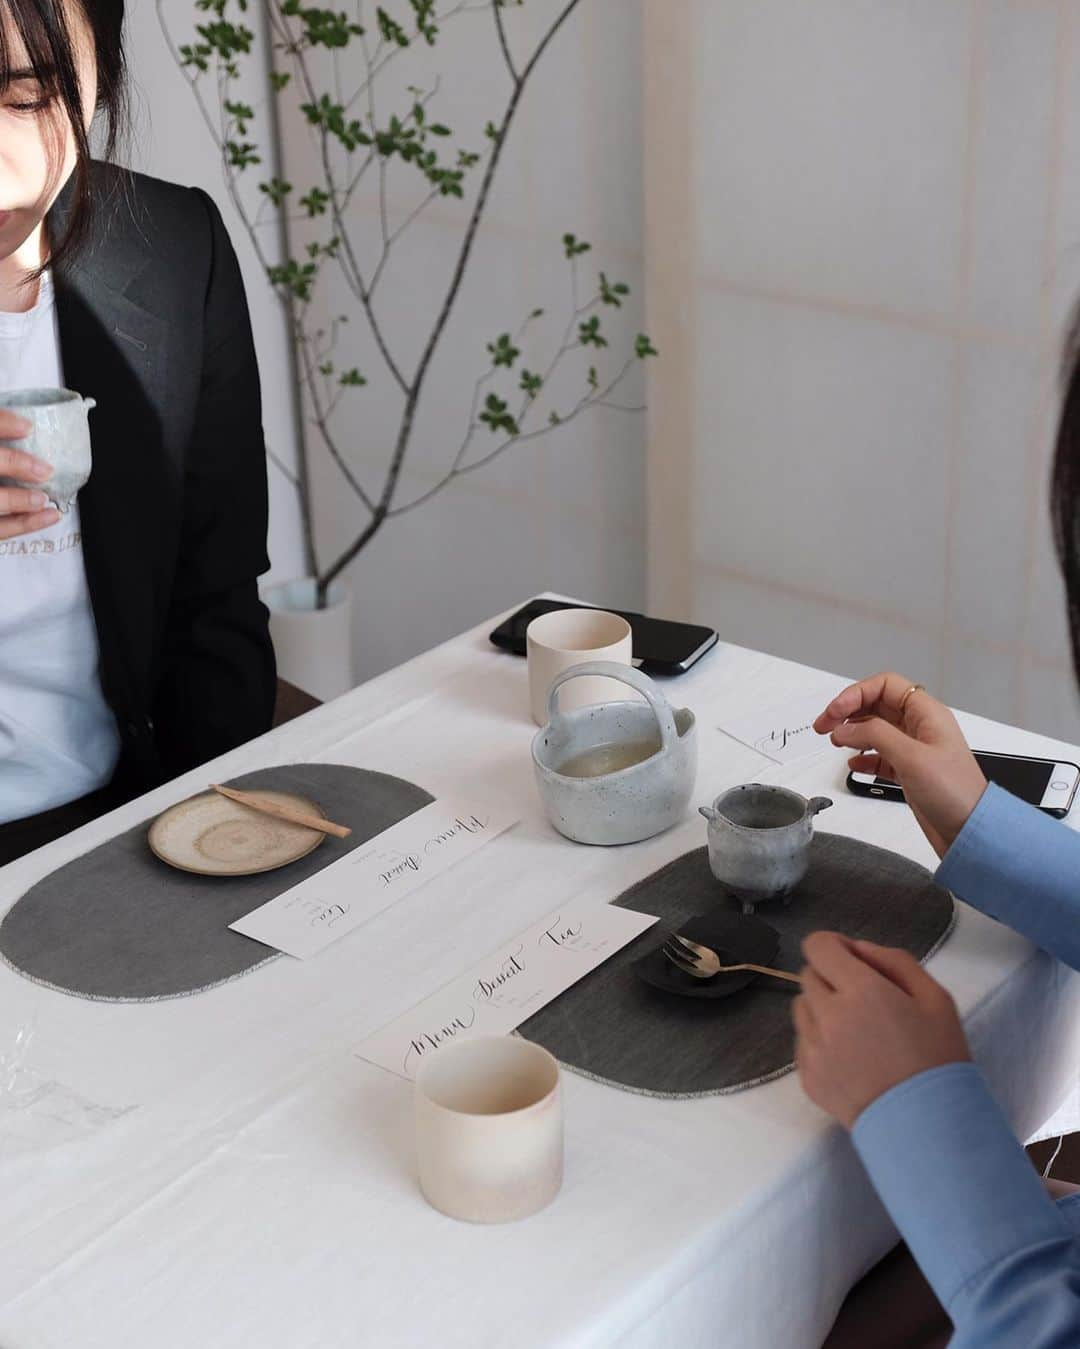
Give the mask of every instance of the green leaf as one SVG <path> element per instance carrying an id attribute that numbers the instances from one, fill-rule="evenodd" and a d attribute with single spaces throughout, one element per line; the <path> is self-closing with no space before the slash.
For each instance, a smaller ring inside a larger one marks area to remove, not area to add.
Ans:
<path id="1" fill-rule="evenodd" d="M 347 387 L 361 387 L 367 384 L 367 379 L 361 375 L 355 367 L 341 374 L 339 381 L 340 385 Z"/>
<path id="2" fill-rule="evenodd" d="M 541 376 L 532 372 L 527 369 L 523 369 L 520 377 L 519 388 L 531 399 L 535 399 L 544 384 Z"/>
<path id="3" fill-rule="evenodd" d="M 255 34 L 245 26 L 225 21 L 196 26 L 196 31 L 201 40 L 228 68 L 234 61 L 236 56 L 250 54 Z"/>
<path id="4" fill-rule="evenodd" d="M 262 161 L 255 145 L 251 143 L 226 140 L 224 146 L 228 164 L 241 170 Z"/>
<path id="5" fill-rule="evenodd" d="M 508 368 L 512 367 L 520 354 L 520 349 L 513 344 L 508 333 L 503 333 L 492 343 L 487 343 L 487 349 L 492 358 L 492 362 L 495 367 L 504 366 Z"/>
<path id="6" fill-rule="evenodd" d="M 280 93 L 289 83 L 291 79 L 291 74 L 286 72 L 271 71 L 270 76 L 271 84 L 274 91 Z"/>
<path id="7" fill-rule="evenodd" d="M 568 233 L 563 235 L 563 244 L 566 258 L 571 260 L 591 250 L 591 244 L 585 241 L 579 241 L 575 235 Z"/>
<path id="8" fill-rule="evenodd" d="M 303 29 L 300 45 L 308 47 L 345 48 L 353 37 L 362 35 L 364 31 L 362 25 L 350 20 L 347 14 L 313 6 L 304 6 L 300 0 L 281 0 L 281 12 L 288 17 L 300 18 Z"/>
<path id="9" fill-rule="evenodd" d="M 418 33 L 423 37 L 429 45 L 434 45 L 439 31 L 437 25 L 434 21 L 436 0 L 409 0 L 413 10 Z"/>
<path id="10" fill-rule="evenodd" d="M 311 298 L 312 290 L 318 268 L 314 262 L 301 264 L 294 259 L 289 259 L 286 263 L 272 266 L 267 269 L 268 278 L 273 285 L 287 290 L 298 300 L 306 304 Z"/>
<path id="11" fill-rule="evenodd" d="M 649 337 L 645 334 L 639 334 L 635 341 L 635 355 L 640 359 L 644 359 L 648 357 L 654 357 L 659 355 L 657 349 L 653 346 Z"/>
<path id="12" fill-rule="evenodd" d="M 599 275 L 599 293 L 602 303 L 621 308 L 622 302 L 622 297 L 629 295 L 630 291 L 628 286 L 623 283 L 610 283 L 603 271 Z"/>
<path id="13" fill-rule="evenodd" d="M 380 35 L 385 42 L 402 47 L 407 47 L 409 43 L 408 36 L 400 24 L 395 20 L 381 6 L 376 9 L 376 19 Z"/>
<path id="14" fill-rule="evenodd" d="M 291 184 L 274 176 L 269 182 L 259 183 L 259 190 L 268 197 L 275 206 L 280 207 L 292 189 Z"/>
<path id="15" fill-rule="evenodd" d="M 360 122 L 355 119 L 346 120 L 346 111 L 344 105 L 331 99 L 325 92 L 316 103 L 307 102 L 301 105 L 301 110 L 310 124 L 315 126 L 337 139 L 350 154 L 362 145 L 372 145 L 372 138 L 364 131 Z"/>
<path id="16" fill-rule="evenodd" d="M 520 435 L 520 429 L 517 422 L 509 411 L 507 403 L 492 392 L 486 399 L 484 409 L 480 415 L 480 421 L 488 426 L 493 434 L 504 431 L 513 437 Z"/>
<path id="17" fill-rule="evenodd" d="M 600 319 L 596 314 L 578 325 L 578 334 L 579 342 L 583 345 L 591 345 L 599 349 L 609 345 L 608 340 L 601 334 Z"/>
<path id="18" fill-rule="evenodd" d="M 597 390 L 599 386 L 599 380 L 596 366 L 590 366 L 588 372 L 587 381 L 591 389 Z"/>
<path id="19" fill-rule="evenodd" d="M 312 188 L 309 192 L 299 199 L 299 203 L 306 211 L 309 218 L 324 215 L 331 200 L 329 193 L 317 186 Z"/>

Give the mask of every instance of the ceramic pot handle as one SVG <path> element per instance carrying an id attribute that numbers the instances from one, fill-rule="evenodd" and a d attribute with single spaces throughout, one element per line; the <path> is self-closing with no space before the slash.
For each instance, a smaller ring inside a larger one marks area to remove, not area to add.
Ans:
<path id="1" fill-rule="evenodd" d="M 564 671 L 555 678 L 549 691 L 548 704 L 548 716 L 549 724 L 557 715 L 557 694 L 563 684 L 575 678 L 589 676 L 610 678 L 628 685 L 643 695 L 652 709 L 659 725 L 662 749 L 672 748 L 678 738 L 673 709 L 670 704 L 651 679 L 633 667 L 614 662 L 597 661 L 580 664 Z"/>

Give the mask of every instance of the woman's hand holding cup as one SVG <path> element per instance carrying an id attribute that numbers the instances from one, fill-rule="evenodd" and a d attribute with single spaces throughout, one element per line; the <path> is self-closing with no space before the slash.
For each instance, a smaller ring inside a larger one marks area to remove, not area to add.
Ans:
<path id="1" fill-rule="evenodd" d="M 813 724 L 819 734 L 829 734 L 834 745 L 858 751 L 848 762 L 852 771 L 873 774 L 899 782 L 921 828 L 940 858 L 948 850 L 985 790 L 987 782 L 951 710 L 920 687 L 896 673 L 880 673 L 848 687 L 833 700 Z"/>
<path id="2" fill-rule="evenodd" d="M 59 520 L 60 515 L 43 491 L 30 487 L 0 485 L 0 541 L 35 532 L 49 527 Z M 47 463 L 19 450 L 5 447 L 2 442 L 17 441 L 29 433 L 31 425 L 27 420 L 8 410 L 0 408 L 0 480 L 14 479 L 21 483 L 46 482 L 52 475 L 52 467 Z"/>

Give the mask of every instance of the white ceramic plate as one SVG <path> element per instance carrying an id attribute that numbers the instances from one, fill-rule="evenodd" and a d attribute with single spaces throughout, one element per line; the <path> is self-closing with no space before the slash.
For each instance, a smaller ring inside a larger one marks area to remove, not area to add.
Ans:
<path id="1" fill-rule="evenodd" d="M 321 832 L 276 819 L 211 791 L 178 803 L 155 819 L 148 832 L 148 844 L 157 857 L 173 867 L 197 874 L 215 876 L 237 876 L 257 874 L 287 865 L 312 852 L 327 836 Z M 259 796 L 326 818 L 319 805 L 297 795 L 260 789 Z"/>

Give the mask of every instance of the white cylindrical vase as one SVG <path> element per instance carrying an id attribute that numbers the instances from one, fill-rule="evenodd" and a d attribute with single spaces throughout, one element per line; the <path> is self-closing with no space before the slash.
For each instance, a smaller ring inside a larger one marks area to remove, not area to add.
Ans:
<path id="1" fill-rule="evenodd" d="M 280 677 L 325 702 L 338 697 L 353 687 L 351 636 L 351 596 L 345 582 L 334 581 L 329 588 L 326 608 L 316 609 L 316 581 L 307 577 L 268 587 L 261 595 L 270 612 L 269 624 Z"/>

